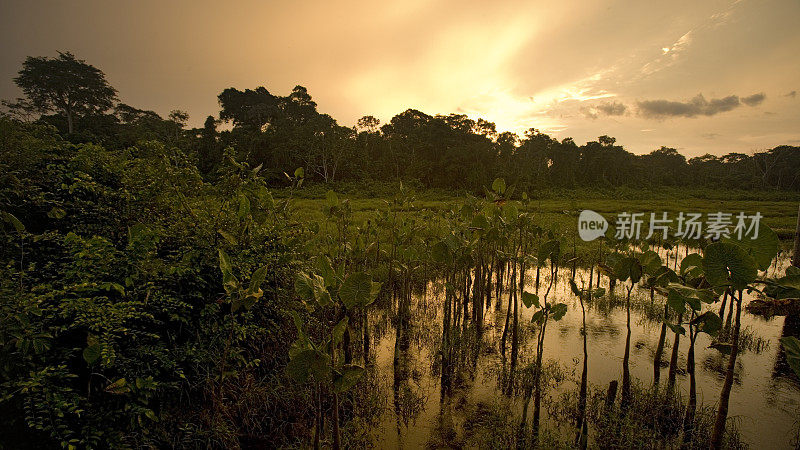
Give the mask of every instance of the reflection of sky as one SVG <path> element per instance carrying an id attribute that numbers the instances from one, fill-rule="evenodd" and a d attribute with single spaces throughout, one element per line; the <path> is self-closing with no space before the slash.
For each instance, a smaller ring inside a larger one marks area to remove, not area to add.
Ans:
<path id="1" fill-rule="evenodd" d="M 323 111 L 349 126 L 366 113 L 385 121 L 410 107 L 432 114 L 462 113 L 496 122 L 499 129 L 520 132 L 532 127 L 581 143 L 606 133 L 635 153 L 645 153 L 667 144 L 692 157 L 705 153 L 745 152 L 785 144 L 800 144 L 800 101 L 795 92 L 800 89 L 800 32 L 796 25 L 800 4 L 794 0 L 731 0 L 642 2 L 596 1 L 521 1 L 490 4 L 476 1 L 334 2 L 271 3 L 251 1 L 232 4 L 215 2 L 54 2 L 49 5 L 15 0 L 4 2 L 0 19 L 0 98 L 19 96 L 11 81 L 26 55 L 54 55 L 56 50 L 68 50 L 104 70 L 124 102 L 166 115 L 173 107 L 189 110 L 193 126 L 200 126 L 207 115 L 219 112 L 215 96 L 226 87 L 251 88 L 262 85 L 277 94 L 286 95 L 296 83 L 306 86 Z"/>
<path id="2" fill-rule="evenodd" d="M 789 448 L 800 404 L 800 381 L 781 364 L 779 339 L 784 331 L 784 317 L 767 320 L 749 314 L 742 308 L 742 328 L 754 337 L 769 341 L 761 352 L 746 350 L 739 355 L 730 402 L 729 417 L 736 417 L 744 440 L 755 448 Z M 383 447 L 396 448 L 398 443 L 411 448 L 424 447 L 432 438 L 440 409 L 439 372 L 433 372 L 434 358 L 441 342 L 441 312 L 435 309 L 437 302 L 444 302 L 440 291 L 431 289 L 426 299 L 416 295 L 413 301 L 411 344 L 403 362 L 421 377 L 408 381 L 406 385 L 424 400 L 421 409 L 414 410 L 411 422 L 398 428 L 391 404 L 379 430 L 374 431 L 375 438 Z M 606 299 L 587 304 L 588 372 L 590 384 L 606 389 L 611 380 L 621 380 L 622 362 L 626 338 L 624 301 L 622 297 L 613 305 Z M 558 361 L 569 372 L 574 369 L 574 381 L 561 384 L 562 389 L 575 389 L 579 380 L 582 361 L 581 312 L 579 301 L 570 293 L 568 285 L 569 269 L 561 269 L 559 283 L 550 299 L 567 303 L 570 309 L 560 322 L 550 322 L 545 341 L 544 358 Z M 498 351 L 506 308 L 504 302 L 501 311 L 496 313 L 494 303 L 487 311 L 487 325 L 497 315 L 498 328 L 487 327 L 485 334 L 489 350 L 482 352 L 475 372 L 467 376 L 466 391 L 456 389 L 451 403 L 457 405 L 464 400 L 473 406 L 481 401 L 490 403 L 502 397 L 497 390 L 500 357 Z M 652 383 L 653 358 L 660 331 L 660 323 L 645 318 L 640 305 L 649 305 L 649 291 L 635 288 L 632 295 L 631 376 L 645 385 Z M 697 383 L 698 401 L 708 406 L 715 405 L 719 398 L 727 362 L 717 350 L 708 347 L 712 340 L 706 335 L 699 334 L 696 344 Z M 394 372 L 393 359 L 395 355 L 394 330 L 391 326 L 378 341 L 376 367 L 385 383 L 382 388 L 391 393 Z M 521 306 L 522 349 L 520 359 L 529 362 L 535 355 L 535 331 L 524 330 L 533 314 Z M 678 383 L 685 398 L 688 394 L 688 376 L 684 373 L 689 340 L 684 336 L 680 342 Z M 668 329 L 663 361 L 669 361 L 673 336 Z M 465 408 L 462 403 L 454 417 L 456 425 L 462 421 Z M 588 272 L 578 270 L 575 280 L 588 282 Z M 381 323 L 382 312 L 374 311 L 373 324 Z M 662 367 L 661 384 L 666 384 L 668 367 Z M 536 275 L 531 272 L 526 290 L 534 290 L 531 282 Z M 777 268 L 770 268 L 782 273 L 786 263 L 785 259 Z M 518 418 L 522 407 L 519 401 L 513 415 Z M 543 274 L 540 296 L 546 288 L 546 278 Z M 618 296 L 623 296 L 623 290 L 618 284 L 616 291 Z M 547 423 L 546 409 L 543 413 L 543 423 Z M 752 298 L 745 294 L 745 304 Z M 607 288 L 607 278 L 601 284 Z M 718 312 L 719 303 L 712 307 Z"/>

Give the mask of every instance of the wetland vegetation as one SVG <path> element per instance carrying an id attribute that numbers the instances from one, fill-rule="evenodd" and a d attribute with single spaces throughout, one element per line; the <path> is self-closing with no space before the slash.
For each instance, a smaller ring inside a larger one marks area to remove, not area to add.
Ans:
<path id="1" fill-rule="evenodd" d="M 81 98 L 82 107 L 68 110 L 33 92 L 49 89 L 33 76 L 46 63 L 68 64 L 102 80 L 102 73 L 67 53 L 60 58 L 27 60 L 17 81 L 30 97 L 11 104 L 0 120 L 0 398 L 1 448 L 158 448 L 381 447 L 530 448 L 791 448 L 798 445 L 800 401 L 800 321 L 796 314 L 754 314 L 745 307 L 754 300 L 798 302 L 800 270 L 788 262 L 800 191 L 800 148 L 784 146 L 750 155 L 686 159 L 671 148 L 634 156 L 606 136 L 581 146 L 531 130 L 524 138 L 495 132 L 493 124 L 456 115 L 431 117 L 410 109 L 382 127 L 371 117 L 350 130 L 319 111 L 303 87 L 282 98 L 263 89 L 222 91 L 220 117 L 233 127 L 219 132 L 212 116 L 203 129 L 185 129 L 185 116 L 177 110 L 168 118 L 118 103 L 110 85 L 102 98 Z M 758 212 L 764 217 L 757 237 L 615 239 L 613 228 L 590 243 L 578 237 L 578 215 L 589 208 L 611 221 L 621 212 Z"/>

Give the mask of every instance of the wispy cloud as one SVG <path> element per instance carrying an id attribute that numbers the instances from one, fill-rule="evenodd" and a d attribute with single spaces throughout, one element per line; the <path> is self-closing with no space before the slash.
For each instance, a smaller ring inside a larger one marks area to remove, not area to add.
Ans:
<path id="1" fill-rule="evenodd" d="M 728 23 L 731 19 L 735 7 L 743 0 L 739 0 L 730 5 L 727 9 L 711 15 L 704 23 L 689 30 L 679 37 L 672 45 L 661 48 L 661 55 L 643 65 L 640 72 L 644 75 L 650 75 L 674 65 L 679 59 L 682 54 L 688 50 L 695 40 L 695 36 L 698 32 L 715 28 Z"/>

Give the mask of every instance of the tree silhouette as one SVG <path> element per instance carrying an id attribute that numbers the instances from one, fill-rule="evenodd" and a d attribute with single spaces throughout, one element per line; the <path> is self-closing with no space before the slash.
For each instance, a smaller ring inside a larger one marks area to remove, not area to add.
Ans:
<path id="1" fill-rule="evenodd" d="M 116 100 L 116 91 L 106 80 L 103 72 L 82 60 L 77 59 L 71 52 L 60 52 L 57 58 L 39 57 L 27 57 L 14 81 L 23 91 L 32 105 L 36 107 L 41 113 L 58 112 L 64 115 L 68 125 L 68 133 L 72 135 L 74 128 L 74 118 L 76 114 L 82 116 L 102 113 L 111 108 Z"/>

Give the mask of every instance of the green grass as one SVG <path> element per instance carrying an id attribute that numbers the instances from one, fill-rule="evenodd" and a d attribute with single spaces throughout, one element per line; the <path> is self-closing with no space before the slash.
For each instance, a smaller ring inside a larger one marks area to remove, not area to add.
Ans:
<path id="1" fill-rule="evenodd" d="M 678 189 L 659 191 L 636 191 L 634 196 L 627 190 L 619 190 L 610 192 L 582 190 L 537 192 L 534 197 L 525 202 L 524 210 L 533 213 L 537 224 L 546 230 L 551 230 L 565 237 L 565 252 L 571 255 L 573 242 L 576 248 L 576 254 L 583 260 L 591 260 L 597 252 L 598 242 L 585 242 L 577 237 L 577 216 L 582 209 L 590 209 L 602 214 L 612 225 L 620 212 L 645 212 L 642 230 L 646 235 L 650 212 L 667 212 L 672 220 L 676 219 L 679 212 L 705 214 L 719 211 L 737 214 L 741 211 L 751 215 L 759 211 L 763 217 L 762 221 L 778 233 L 784 249 L 790 248 L 795 229 L 800 198 L 799 193 L 773 192 L 722 191 Z M 467 196 L 438 191 L 419 191 L 413 194 L 415 200 L 411 206 L 399 213 L 411 216 L 421 216 L 425 211 L 442 212 L 454 208 L 460 208 Z M 293 208 L 296 216 L 302 220 L 320 220 L 324 218 L 323 208 L 325 204 L 323 188 L 315 187 L 295 193 Z M 350 194 L 340 193 L 339 198 L 349 200 L 353 213 L 353 222 L 360 224 L 375 216 L 377 210 L 388 209 L 387 202 L 390 196 L 371 197 L 355 192 Z M 286 192 L 278 191 L 276 197 L 285 196 Z"/>
<path id="2" fill-rule="evenodd" d="M 536 213 L 542 224 L 567 225 L 575 229 L 579 210 L 591 209 L 602 214 L 611 221 L 619 212 L 668 212 L 672 218 L 679 212 L 699 212 L 704 214 L 719 211 L 736 213 L 740 211 L 751 213 L 759 212 L 764 216 L 763 222 L 770 226 L 784 239 L 789 239 L 794 234 L 800 197 L 793 193 L 782 193 L 786 199 L 778 199 L 775 192 L 760 193 L 764 200 L 758 200 L 759 193 L 749 192 L 700 191 L 701 197 L 696 191 L 684 190 L 682 196 L 680 191 L 670 191 L 670 195 L 648 191 L 641 191 L 642 198 L 630 199 L 609 198 L 603 192 L 571 191 L 554 192 L 551 197 L 539 195 L 529 200 L 526 210 Z M 415 195 L 412 211 L 430 210 L 441 211 L 460 205 L 465 197 L 439 192 L 424 191 Z M 375 210 L 386 208 L 385 197 L 366 197 L 357 193 L 340 195 L 350 200 L 356 219 L 362 219 Z M 294 199 L 294 208 L 302 217 L 323 218 L 324 191 L 315 188 L 316 196 Z"/>

